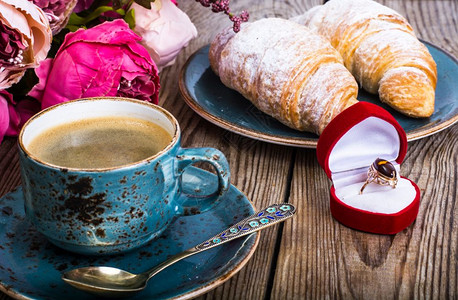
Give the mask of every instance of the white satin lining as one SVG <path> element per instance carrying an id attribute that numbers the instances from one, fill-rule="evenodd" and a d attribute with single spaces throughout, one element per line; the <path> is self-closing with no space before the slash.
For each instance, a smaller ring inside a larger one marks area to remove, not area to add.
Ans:
<path id="1" fill-rule="evenodd" d="M 389 123 L 381 119 L 373 117 L 369 117 L 353 127 L 336 143 L 329 158 L 329 166 L 332 173 L 331 178 L 334 184 L 336 196 L 343 202 L 352 207 L 371 212 L 390 214 L 396 213 L 402 210 L 411 204 L 416 196 L 416 190 L 409 180 L 398 177 L 398 183 L 395 189 L 389 186 L 382 186 L 371 182 L 360 196 L 359 192 L 367 177 L 367 171 L 372 163 L 378 158 L 382 158 L 389 161 L 393 164 L 399 176 L 400 168 L 399 164 L 395 160 L 400 152 L 400 140 L 399 135 L 395 128 Z"/>
<path id="2" fill-rule="evenodd" d="M 332 150 L 329 159 L 329 167 L 332 173 L 336 173 L 348 170 L 357 169 L 363 167 L 369 167 L 375 159 L 379 157 L 393 162 L 397 157 L 400 151 L 400 140 L 399 135 L 395 128 L 389 123 L 379 118 L 374 117 L 370 117 L 357 124 L 341 137 Z"/>
<path id="3" fill-rule="evenodd" d="M 416 196 L 416 190 L 409 180 L 402 178 L 400 178 L 395 189 L 389 186 L 384 186 L 373 183 L 368 184 L 361 195 L 359 193 L 364 181 L 355 183 L 335 189 L 336 197 L 346 204 L 352 207 L 371 212 L 377 213 L 392 214 L 401 211 L 412 203 Z"/>

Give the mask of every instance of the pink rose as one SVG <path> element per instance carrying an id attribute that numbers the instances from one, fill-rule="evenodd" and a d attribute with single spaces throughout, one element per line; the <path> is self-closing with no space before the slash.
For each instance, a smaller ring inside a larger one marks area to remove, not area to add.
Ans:
<path id="1" fill-rule="evenodd" d="M 46 57 L 50 47 L 52 36 L 48 21 L 43 11 L 32 3 L 26 0 L 0 0 L 0 85 L 0 89 L 5 89 L 18 82 L 22 77 L 26 69 L 36 67 Z"/>
<path id="2" fill-rule="evenodd" d="M 62 29 L 65 27 L 74 8 L 78 0 L 29 0 L 42 9 L 48 18 L 53 35 L 57 34 Z"/>
<path id="3" fill-rule="evenodd" d="M 130 29 L 125 21 L 119 19 L 111 22 L 106 22 L 86 30 L 81 29 L 73 33 L 68 33 L 65 38 L 54 59 L 46 59 L 35 71 L 39 79 L 39 83 L 30 91 L 29 95 L 39 100 L 43 108 L 59 103 L 79 98 L 105 96 L 124 96 L 149 101 L 157 104 L 160 85 L 157 68 L 146 50 L 138 42 L 141 38 Z"/>
<path id="4" fill-rule="evenodd" d="M 39 111 L 40 107 L 39 103 L 35 101 L 29 99 L 25 99 L 17 103 L 13 100 L 13 96 L 5 90 L 0 90 L 0 142 L 3 140 L 4 136 L 17 136 L 20 130 L 26 121 L 32 116 Z"/>
<path id="5" fill-rule="evenodd" d="M 187 15 L 169 0 L 155 0 L 151 5 L 150 11 L 134 2 L 130 9 L 134 9 L 136 24 L 134 31 L 142 37 L 141 44 L 146 48 L 157 65 L 160 69 L 174 63 L 176 57 L 182 48 L 188 45 L 189 41 L 197 36 L 197 30 Z"/>

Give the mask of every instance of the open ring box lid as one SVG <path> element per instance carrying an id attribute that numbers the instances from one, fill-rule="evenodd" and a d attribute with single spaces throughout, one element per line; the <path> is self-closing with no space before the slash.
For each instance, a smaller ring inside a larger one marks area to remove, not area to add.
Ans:
<path id="1" fill-rule="evenodd" d="M 399 176 L 400 166 L 406 154 L 407 148 L 407 140 L 405 132 L 391 114 L 377 105 L 366 102 L 360 102 L 353 105 L 342 112 L 331 121 L 320 136 L 317 147 L 317 160 L 333 183 L 330 193 L 330 209 L 334 218 L 346 226 L 363 231 L 381 234 L 394 234 L 401 231 L 412 223 L 418 214 L 420 194 L 418 186 L 410 180 Z M 361 195 L 360 190 L 367 178 L 367 172 L 370 166 L 378 158 L 385 159 L 392 163 L 397 172 L 398 180 L 396 188 L 372 183 L 368 184 Z"/>

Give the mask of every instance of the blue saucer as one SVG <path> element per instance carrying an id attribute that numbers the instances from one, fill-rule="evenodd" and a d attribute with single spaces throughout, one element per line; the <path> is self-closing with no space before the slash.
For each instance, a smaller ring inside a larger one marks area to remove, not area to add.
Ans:
<path id="1" fill-rule="evenodd" d="M 162 236 L 143 247 L 125 254 L 109 256 L 85 256 L 71 253 L 53 246 L 25 219 L 22 187 L 0 198 L 0 291 L 16 298 L 47 299 L 97 299 L 90 295 L 71 287 L 61 280 L 61 273 L 74 268 L 93 265 L 103 265 L 117 267 L 136 273 L 144 271 L 173 255 L 189 248 L 217 234 L 236 222 L 253 214 L 255 210 L 246 197 L 232 185 L 228 192 L 214 208 L 204 213 L 178 217 L 170 226 Z M 244 266 L 254 252 L 259 240 L 259 234 L 255 233 L 249 236 L 235 240 L 185 259 L 169 267 L 150 280 L 146 289 L 136 295 L 131 299 L 159 299 L 174 298 L 183 299 L 195 297 L 212 289 L 232 276 Z M 217 176 L 197 168 L 190 167 L 186 171 L 182 182 L 192 182 L 193 189 L 212 191 L 215 187 L 211 182 L 217 182 Z"/>
<path id="2" fill-rule="evenodd" d="M 239 93 L 226 87 L 215 73 L 211 70 L 208 58 L 209 46 L 205 46 L 192 55 L 183 67 L 179 80 L 180 91 L 188 105 L 200 116 L 216 125 L 233 132 L 255 139 L 278 144 L 310 148 L 316 148 L 318 136 L 312 133 L 298 131 L 290 128 L 260 111 Z M 458 76 L 458 61 L 443 50 L 431 44 L 424 42 L 437 64 L 438 76 L 435 99 L 435 111 L 431 117 L 419 119 L 407 117 L 401 114 L 379 101 L 378 95 L 369 94 L 361 89 L 358 94 L 358 100 L 371 102 L 384 108 L 392 114 L 406 132 L 408 141 L 419 139 L 438 132 L 452 125 L 458 121 L 458 89 L 456 83 Z"/>

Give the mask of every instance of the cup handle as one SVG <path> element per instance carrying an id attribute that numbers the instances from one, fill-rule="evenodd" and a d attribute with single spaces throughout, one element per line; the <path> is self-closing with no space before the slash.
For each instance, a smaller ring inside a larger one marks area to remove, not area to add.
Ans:
<path id="1" fill-rule="evenodd" d="M 189 197 L 181 198 L 185 201 L 180 204 L 184 213 L 185 213 L 187 209 L 196 209 L 200 212 L 204 212 L 214 206 L 219 200 L 228 190 L 230 186 L 230 170 L 229 165 L 225 156 L 221 151 L 213 148 L 181 148 L 176 156 L 178 176 L 181 176 L 187 167 L 196 162 L 208 162 L 214 167 L 218 177 L 218 186 L 217 191 L 209 195 L 199 196 L 193 195 L 189 195 Z"/>

